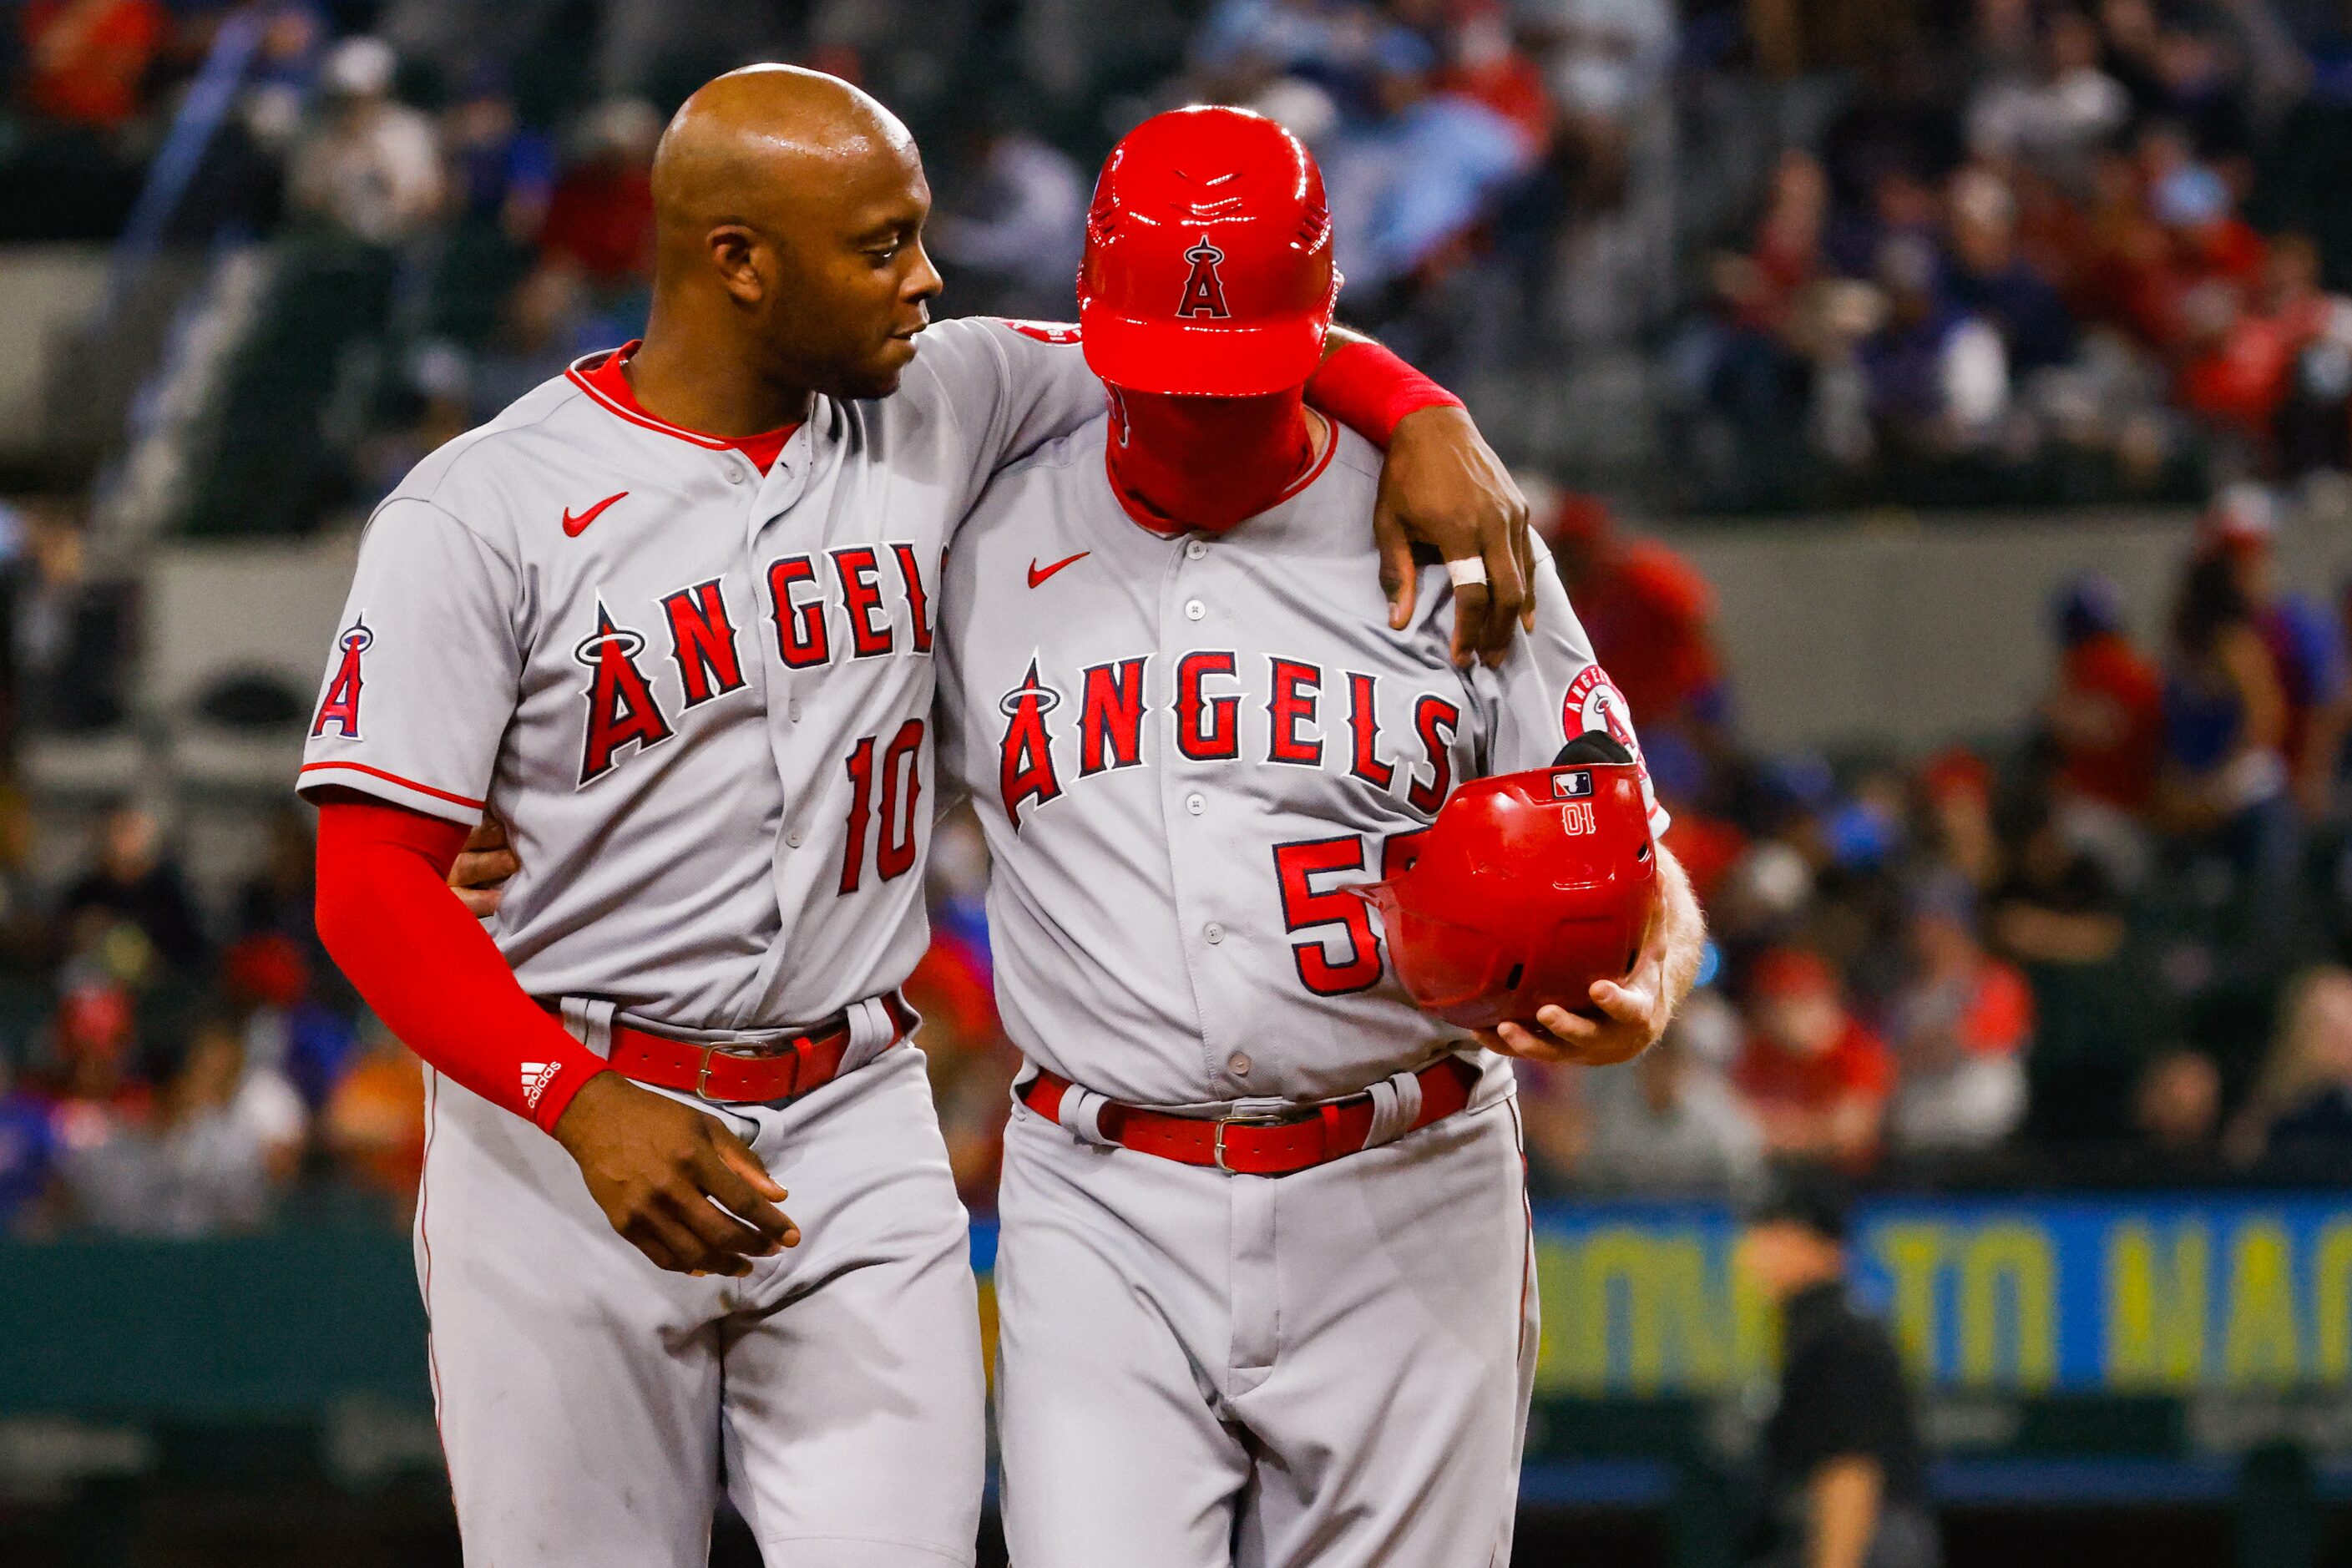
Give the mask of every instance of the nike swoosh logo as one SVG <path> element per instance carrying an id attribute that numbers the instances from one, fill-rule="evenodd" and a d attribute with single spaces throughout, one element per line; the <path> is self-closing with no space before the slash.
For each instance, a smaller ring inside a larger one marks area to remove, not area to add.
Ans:
<path id="1" fill-rule="evenodd" d="M 629 493 L 625 490 L 604 499 L 576 516 L 567 508 L 562 515 L 562 530 L 567 537 L 577 537 L 606 510 Z"/>
<path id="2" fill-rule="evenodd" d="M 1034 589 L 1060 571 L 1090 554 L 1090 551 L 1083 551 L 1041 568 L 1034 558 L 1028 568 L 1027 579 L 1029 587 Z"/>

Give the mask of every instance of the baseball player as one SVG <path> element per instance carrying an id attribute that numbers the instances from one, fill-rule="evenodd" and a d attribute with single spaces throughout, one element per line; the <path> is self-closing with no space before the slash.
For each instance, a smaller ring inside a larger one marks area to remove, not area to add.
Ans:
<path id="1" fill-rule="evenodd" d="M 981 1492 L 982 1383 L 965 1228 L 898 986 L 925 945 L 920 868 L 936 785 L 929 730 L 940 562 L 949 535 L 994 468 L 1099 413 L 1103 393 L 1063 333 L 925 319 L 938 282 L 919 242 L 929 195 L 907 131 L 871 100 L 829 77 L 771 66 L 725 76 L 691 98 L 666 133 L 654 171 L 659 260 L 644 343 L 586 360 L 422 462 L 371 520 L 299 779 L 320 808 L 319 923 L 327 945 L 376 1012 L 428 1062 L 428 1149 L 415 1233 L 441 1429 L 468 1560 L 499 1567 L 701 1564 L 720 1472 L 770 1560 L 812 1568 L 971 1562 Z M 1455 411 L 1412 417 L 1398 433 L 1397 510 L 1447 519 L 1434 543 L 1494 573 L 1488 625 L 1516 615 L 1515 500 Z M 526 861 L 487 937 L 441 884 L 486 805 L 512 823 Z M 1334 400 L 1381 434 L 1417 383 L 1367 348 Z"/>
<path id="2" fill-rule="evenodd" d="M 1111 388 L 1108 413 L 999 474 L 958 536 L 939 595 L 944 790 L 971 798 L 993 856 L 988 914 L 1004 1024 L 1030 1063 L 1007 1133 L 1000 1198 L 998 1404 L 1007 1541 L 1021 1568 L 1485 1566 L 1507 1561 L 1537 1324 L 1520 1140 L 1508 1063 L 1421 1014 L 1396 983 L 1366 904 L 1342 889 L 1382 876 L 1465 778 L 1549 765 L 1565 742 L 1601 731 L 1635 754 L 1633 731 L 1547 562 L 1535 574 L 1538 626 L 1497 668 L 1458 668 L 1448 657 L 1443 571 L 1407 626 L 1391 626 L 1370 577 L 1377 454 L 1303 405 L 1336 291 L 1319 173 L 1301 145 L 1270 120 L 1202 108 L 1148 120 L 1111 154 L 1090 210 L 1080 317 L 1086 356 Z M 1591 986 L 1597 1018 L 1547 1007 L 1536 1030 L 1506 1022 L 1487 1045 L 1549 1059 L 1621 1060 L 1654 1040 L 1697 969 L 1702 926 L 1685 878 L 1661 848 L 1664 904 L 1624 980 Z"/>

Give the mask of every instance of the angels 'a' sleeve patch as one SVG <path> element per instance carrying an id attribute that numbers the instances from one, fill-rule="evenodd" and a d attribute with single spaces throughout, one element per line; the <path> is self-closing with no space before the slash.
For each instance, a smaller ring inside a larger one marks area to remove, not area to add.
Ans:
<path id="1" fill-rule="evenodd" d="M 1003 323 L 1014 331 L 1041 342 L 1052 344 L 1076 344 L 1082 342 L 1081 328 L 1076 324 L 1025 320 L 1008 320 Z"/>
<path id="2" fill-rule="evenodd" d="M 1569 740 L 1592 730 L 1603 730 L 1640 760 L 1642 752 L 1626 701 L 1601 666 L 1593 665 L 1583 669 L 1570 685 L 1563 702 L 1562 720 L 1563 738 Z"/>

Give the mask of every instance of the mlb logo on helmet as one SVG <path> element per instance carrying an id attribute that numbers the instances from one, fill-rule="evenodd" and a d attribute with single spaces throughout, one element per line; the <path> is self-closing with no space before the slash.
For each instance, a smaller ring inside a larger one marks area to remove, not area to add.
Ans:
<path id="1" fill-rule="evenodd" d="M 1552 796 L 1557 800 L 1590 798 L 1593 792 L 1592 774 L 1588 771 L 1580 770 L 1556 773 L 1551 775 Z"/>

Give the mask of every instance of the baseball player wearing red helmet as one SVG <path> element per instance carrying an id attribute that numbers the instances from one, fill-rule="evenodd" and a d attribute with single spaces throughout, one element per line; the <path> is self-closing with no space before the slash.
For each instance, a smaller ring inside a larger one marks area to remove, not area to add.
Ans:
<path id="1" fill-rule="evenodd" d="M 1496 668 L 1461 668 L 1448 656 L 1449 574 L 1431 565 L 1416 616 L 1393 627 L 1368 578 L 1377 483 L 1370 449 L 1303 405 L 1339 289 L 1319 173 L 1303 147 L 1273 121 L 1230 109 L 1187 109 L 1145 121 L 1109 156 L 1092 203 L 1080 296 L 1086 355 L 1110 388 L 1107 416 L 1000 473 L 959 536 L 940 586 L 942 790 L 971 799 L 993 857 L 989 905 L 996 986 L 1007 1028 L 1028 1059 L 1006 1142 L 1000 1202 L 998 1396 L 1007 1539 L 1022 1568 L 1487 1567 L 1508 1559 L 1537 1312 L 1510 1053 L 1549 1060 L 1616 1061 L 1654 1041 L 1696 971 L 1702 928 L 1685 878 L 1664 849 L 1630 721 L 1546 561 L 1534 573 L 1538 624 Z M 1437 1007 L 1487 1034 L 1447 1026 L 1415 1005 L 1418 989 Z"/>
<path id="2" fill-rule="evenodd" d="M 659 254 L 644 342 L 590 356 L 419 464 L 371 519 L 313 723 L 300 785 L 320 805 L 319 930 L 371 1007 L 428 1062 L 428 1142 L 415 1230 L 440 1427 L 468 1560 L 504 1568 L 687 1568 L 705 1563 L 721 1477 L 770 1561 L 806 1568 L 970 1563 L 975 1549 L 984 1458 L 983 1379 L 967 1227 L 898 987 L 926 947 L 922 863 L 937 788 L 930 739 L 938 597 L 947 542 L 996 467 L 1097 417 L 1104 395 L 1067 337 L 984 320 L 927 323 L 939 282 L 920 243 L 929 193 L 906 127 L 846 83 L 787 67 L 752 67 L 705 86 L 671 121 L 652 171 Z M 1521 505 L 1454 408 L 1393 424 L 1407 511 L 1452 519 L 1437 547 L 1493 569 L 1504 605 Z M 526 857 L 486 935 L 441 883 L 486 807 L 512 823 Z"/>

